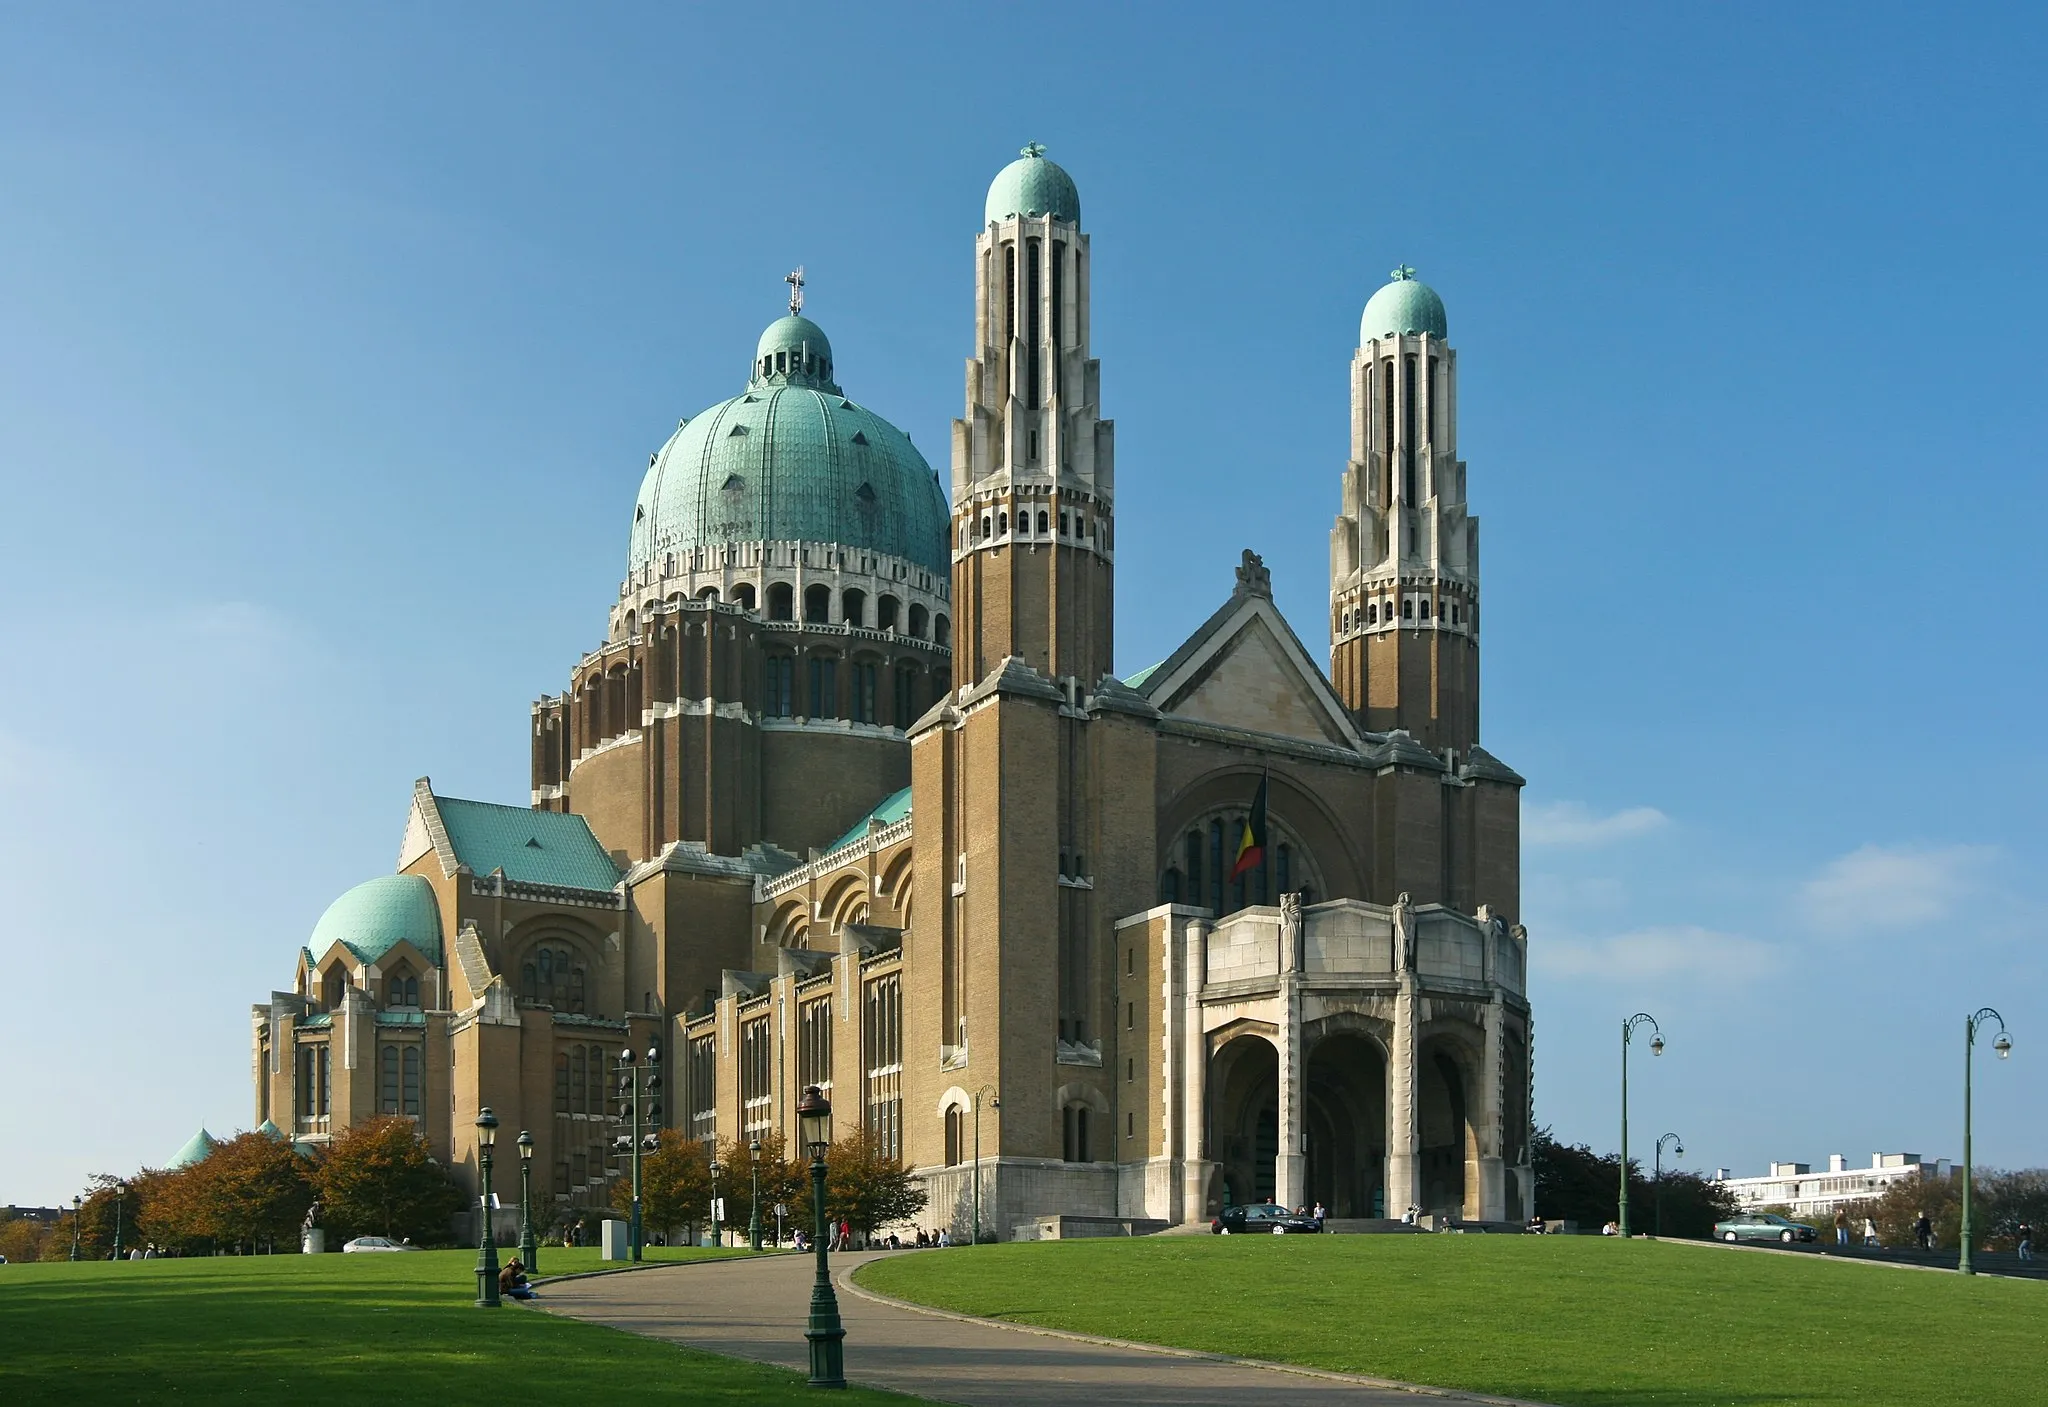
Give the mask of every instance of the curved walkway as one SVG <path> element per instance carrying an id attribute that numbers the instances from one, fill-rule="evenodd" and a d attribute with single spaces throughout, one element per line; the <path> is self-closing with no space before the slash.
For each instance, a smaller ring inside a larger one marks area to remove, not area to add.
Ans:
<path id="1" fill-rule="evenodd" d="M 885 1252 L 835 1256 L 841 1315 L 847 1329 L 845 1364 L 850 1382 L 972 1407 L 1073 1407 L 1110 1401 L 1142 1407 L 1423 1407 L 1430 1401 L 1532 1407 L 1491 1398 L 1017 1327 L 921 1309 L 851 1286 L 851 1270 Z M 712 1352 L 805 1371 L 808 1351 L 803 1335 L 814 1263 L 809 1256 L 782 1255 L 669 1266 L 545 1283 L 538 1304 L 549 1311 Z"/>

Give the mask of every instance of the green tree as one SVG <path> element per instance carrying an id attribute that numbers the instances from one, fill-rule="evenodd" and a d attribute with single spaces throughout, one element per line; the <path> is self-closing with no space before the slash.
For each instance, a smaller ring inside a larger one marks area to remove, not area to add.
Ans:
<path id="1" fill-rule="evenodd" d="M 886 1154 L 877 1140 L 866 1129 L 859 1129 L 834 1142 L 826 1152 L 826 1212 L 829 1223 L 846 1220 L 856 1232 L 867 1236 L 882 1227 L 914 1218 L 926 1206 L 927 1194 L 900 1161 Z M 813 1223 L 809 1179 L 806 1175 L 801 1214 L 807 1227 Z"/>
<path id="2" fill-rule="evenodd" d="M 665 1232 L 709 1219 L 710 1189 L 709 1156 L 705 1144 L 674 1129 L 658 1130 L 656 1146 L 642 1155 L 642 1193 L 643 1229 Z M 612 1183 L 611 1204 L 622 1213 L 631 1213 L 632 1194 L 630 1172 Z"/>
<path id="3" fill-rule="evenodd" d="M 358 1233 L 428 1242 L 450 1240 L 450 1221 L 465 1196 L 431 1154 L 413 1119 L 387 1115 L 353 1124 L 335 1136 L 318 1171 L 317 1188 L 322 1205 L 322 1221 L 337 1242 Z"/>
<path id="4" fill-rule="evenodd" d="M 762 1135 L 759 1162 L 761 1206 L 765 1237 L 772 1238 L 775 1231 L 774 1208 L 779 1202 L 794 1211 L 799 1202 L 808 1198 L 808 1162 L 794 1163 L 789 1159 L 787 1139 L 781 1131 L 772 1131 Z M 753 1161 L 747 1140 L 729 1139 L 719 1144 L 718 1157 L 724 1168 L 719 1187 L 726 1204 L 727 1226 L 745 1228 L 751 1220 L 753 1189 Z"/>
<path id="5" fill-rule="evenodd" d="M 1536 1186 L 1535 1207 L 1545 1219 L 1571 1220 L 1583 1227 L 1597 1227 L 1618 1218 L 1619 1156 L 1595 1154 L 1588 1146 L 1557 1143 L 1548 1129 L 1539 1129 L 1531 1146 Z M 1662 1201 L 1665 1236 L 1673 1238 L 1710 1238 L 1713 1224 L 1733 1214 L 1737 1207 L 1728 1189 L 1693 1172 L 1666 1168 L 1663 1174 Z M 1657 1184 L 1633 1158 L 1630 1163 L 1631 1231 L 1653 1233 L 1656 1224 Z"/>
<path id="6" fill-rule="evenodd" d="M 9 1263 L 24 1263 L 44 1258 L 46 1244 L 52 1233 L 44 1224 L 30 1218 L 16 1216 L 11 1210 L 4 1213 L 6 1219 L 0 1222 L 0 1253 Z M 66 1248 L 68 1254 L 68 1229 L 66 1230 Z"/>

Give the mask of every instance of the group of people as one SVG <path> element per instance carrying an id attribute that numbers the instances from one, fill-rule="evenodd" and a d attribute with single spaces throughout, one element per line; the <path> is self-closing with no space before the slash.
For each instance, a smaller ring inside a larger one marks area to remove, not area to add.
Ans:
<path id="1" fill-rule="evenodd" d="M 950 1231 L 944 1228 L 929 1232 L 919 1227 L 907 1243 L 900 1234 L 894 1232 L 869 1239 L 869 1249 L 901 1249 L 946 1248 L 955 1244 Z M 826 1250 L 834 1252 L 856 1250 L 854 1233 L 848 1221 L 842 1219 L 830 1232 Z M 800 1252 L 812 1250 L 815 1244 L 804 1230 L 799 1227 L 793 1235 L 794 1248 Z"/>

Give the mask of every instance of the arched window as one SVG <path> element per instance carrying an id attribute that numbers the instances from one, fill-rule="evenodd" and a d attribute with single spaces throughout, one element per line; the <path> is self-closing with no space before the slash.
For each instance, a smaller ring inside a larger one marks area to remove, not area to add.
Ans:
<path id="1" fill-rule="evenodd" d="M 876 628 L 885 631 L 894 631 L 897 627 L 901 604 L 899 598 L 886 594 L 878 598 Z"/>
<path id="2" fill-rule="evenodd" d="M 866 623 L 866 598 L 864 592 L 856 589 L 849 589 L 842 593 L 842 618 L 844 623 L 852 626 L 863 627 Z"/>
<path id="3" fill-rule="evenodd" d="M 986 540 L 992 537 L 991 524 L 991 517 L 985 513 L 980 518 L 980 539 Z"/>
<path id="4" fill-rule="evenodd" d="M 1377 602 L 1367 604 L 1367 625 L 1376 625 L 1378 622 L 1378 615 Z"/>
<path id="5" fill-rule="evenodd" d="M 768 591 L 769 618 L 773 620 L 788 621 L 794 619 L 794 594 L 792 584 L 784 582 L 777 582 L 769 584 Z"/>
<path id="6" fill-rule="evenodd" d="M 1089 1109 L 1083 1104 L 1069 1104 L 1064 1111 L 1063 1126 L 1064 1140 L 1063 1155 L 1065 1162 L 1091 1162 L 1089 1132 Z"/>
<path id="7" fill-rule="evenodd" d="M 850 711 L 853 722 L 873 724 L 880 721 L 877 715 L 877 665 L 871 661 L 862 660 L 853 662 L 850 680 Z"/>
<path id="8" fill-rule="evenodd" d="M 521 999 L 572 1013 L 583 1013 L 585 1009 L 585 970 L 579 958 L 569 948 L 549 942 L 531 952 L 521 965 Z"/>
<path id="9" fill-rule="evenodd" d="M 1425 597 L 1418 600 L 1418 614 L 1420 619 L 1425 620 L 1431 619 L 1431 602 L 1429 598 Z"/>
<path id="10" fill-rule="evenodd" d="M 929 614 L 922 604 L 912 603 L 909 613 L 909 635 L 916 640 L 926 638 Z"/>
<path id="11" fill-rule="evenodd" d="M 1402 606 L 1402 618 L 1405 620 L 1413 618 L 1413 598 L 1404 598 Z"/>
<path id="12" fill-rule="evenodd" d="M 1009 530 L 1009 515 L 1007 511 L 1000 511 L 997 516 L 997 531 L 999 536 L 1007 534 Z"/>
<path id="13" fill-rule="evenodd" d="M 740 583 L 733 588 L 732 598 L 735 604 L 739 605 L 742 609 L 750 612 L 756 610 L 756 596 L 755 587 L 750 583 Z"/>
<path id="14" fill-rule="evenodd" d="M 894 672 L 894 709 L 895 727 L 907 731 L 916 720 L 915 703 L 915 670 L 909 666 L 900 666 Z"/>
<path id="15" fill-rule="evenodd" d="M 1348 633 L 1351 628 L 1351 614 L 1349 610 L 1345 609 L 1340 614 L 1340 633 Z"/>
<path id="16" fill-rule="evenodd" d="M 812 653 L 807 660 L 809 692 L 808 717 L 823 719 L 839 717 L 837 695 L 837 657 Z"/>
<path id="17" fill-rule="evenodd" d="M 1048 514 L 1044 509 L 1037 512 L 1037 531 L 1039 535 L 1047 535 L 1049 531 L 1049 523 Z"/>
<path id="18" fill-rule="evenodd" d="M 1169 866 L 1161 877 L 1159 888 L 1159 902 L 1163 904 L 1178 904 L 1181 900 L 1181 875 L 1177 868 Z"/>
<path id="19" fill-rule="evenodd" d="M 946 1166 L 958 1166 L 964 1161 L 963 1110 L 956 1104 L 947 1109 L 944 1122 L 945 1162 Z"/>
<path id="20" fill-rule="evenodd" d="M 715 604 L 720 600 L 720 592 L 718 587 L 708 586 L 699 591 L 697 599 L 703 601 Z"/>
<path id="21" fill-rule="evenodd" d="M 949 617 L 942 613 L 936 616 L 934 623 L 934 639 L 937 644 L 943 647 L 950 647 L 950 622 Z"/>
<path id="22" fill-rule="evenodd" d="M 830 587 L 820 584 L 807 587 L 805 594 L 805 623 L 829 623 L 831 600 Z"/>

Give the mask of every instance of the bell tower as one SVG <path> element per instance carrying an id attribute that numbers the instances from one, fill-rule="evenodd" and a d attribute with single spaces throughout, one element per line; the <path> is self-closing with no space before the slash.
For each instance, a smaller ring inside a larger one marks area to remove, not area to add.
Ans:
<path id="1" fill-rule="evenodd" d="M 1456 354 L 1446 341 L 1446 314 L 1440 297 L 1404 266 L 1367 302 L 1351 367 L 1351 453 L 1331 542 L 1331 675 L 1338 693 L 1365 729 L 1376 732 L 1404 729 L 1430 750 L 1466 753 L 1478 743 L 1479 676 L 1478 523 L 1466 510 L 1466 465 L 1457 458 Z"/>
<path id="2" fill-rule="evenodd" d="M 1090 245 L 1079 224 L 1079 196 L 1073 180 L 1033 142 L 995 178 L 987 196 L 984 227 L 976 239 L 976 352 L 966 367 L 966 414 L 953 422 L 952 460 L 954 680 L 973 685 L 1015 655 L 1041 674 L 1093 686 L 1112 666 L 1113 425 L 1099 417 L 1099 364 L 1089 356 Z"/>

